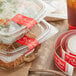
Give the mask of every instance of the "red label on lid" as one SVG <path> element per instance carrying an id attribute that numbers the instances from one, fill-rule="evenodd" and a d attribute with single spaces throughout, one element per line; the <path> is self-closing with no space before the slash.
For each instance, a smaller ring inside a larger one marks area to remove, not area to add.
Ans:
<path id="1" fill-rule="evenodd" d="M 61 70 L 65 72 L 66 70 L 66 64 L 63 60 L 58 57 L 56 53 L 55 52 L 54 59 L 56 64 Z"/>
<path id="2" fill-rule="evenodd" d="M 65 61 L 66 61 L 73 66 L 76 67 L 76 57 L 69 55 L 65 53 Z"/>
<path id="3" fill-rule="evenodd" d="M 29 49 L 33 49 L 34 48 L 38 45 L 39 45 L 39 43 L 36 39 L 30 38 L 26 36 L 25 36 L 19 40 L 17 40 L 18 43 L 22 45 L 25 45 L 29 47 Z"/>
<path id="4" fill-rule="evenodd" d="M 20 14 L 18 14 L 12 18 L 12 22 L 13 21 L 18 24 L 23 25 L 24 25 L 29 29 L 30 29 L 37 24 L 37 21 L 32 18 L 30 18 Z"/>

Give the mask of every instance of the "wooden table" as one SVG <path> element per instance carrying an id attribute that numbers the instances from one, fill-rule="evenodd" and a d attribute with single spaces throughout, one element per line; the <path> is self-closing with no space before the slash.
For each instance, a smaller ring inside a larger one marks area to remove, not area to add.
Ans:
<path id="1" fill-rule="evenodd" d="M 52 24 L 59 29 L 59 32 L 55 35 L 43 43 L 42 44 L 40 49 L 39 50 L 39 54 L 38 58 L 34 61 L 32 65 L 31 70 L 33 69 L 34 71 L 38 69 L 42 69 L 49 70 L 47 69 L 54 70 L 59 71 L 59 70 L 55 65 L 53 60 L 54 50 L 54 46 L 57 39 L 60 35 L 61 34 L 69 29 L 68 28 L 67 20 L 62 20 L 60 21 L 48 22 Z M 43 75 L 36 75 L 36 73 L 34 72 L 30 72 L 29 76 L 45 76 Z M 47 75 L 46 74 L 46 76 L 47 76 Z M 54 76 L 54 75 L 53 74 L 53 76 Z"/>

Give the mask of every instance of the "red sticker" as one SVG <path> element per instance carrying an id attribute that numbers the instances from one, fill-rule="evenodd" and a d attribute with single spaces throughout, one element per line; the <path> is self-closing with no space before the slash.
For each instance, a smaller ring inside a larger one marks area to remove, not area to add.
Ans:
<path id="1" fill-rule="evenodd" d="M 54 58 L 55 62 L 58 67 L 63 71 L 65 72 L 66 70 L 66 63 L 61 59 L 57 56 L 56 52 L 55 51 Z"/>
<path id="2" fill-rule="evenodd" d="M 17 40 L 18 43 L 22 45 L 25 45 L 29 47 L 29 49 L 33 49 L 34 48 L 38 45 L 39 45 L 39 43 L 36 39 L 30 38 L 26 36 L 25 36 L 19 40 Z"/>
<path id="3" fill-rule="evenodd" d="M 76 67 L 76 57 L 75 57 L 71 55 L 69 55 L 65 53 L 65 61 L 66 61 L 73 66 Z"/>
<path id="4" fill-rule="evenodd" d="M 12 21 L 16 23 L 21 25 L 25 25 L 28 29 L 30 29 L 37 24 L 37 21 L 32 18 L 30 18 L 20 14 L 18 14 L 12 18 Z"/>

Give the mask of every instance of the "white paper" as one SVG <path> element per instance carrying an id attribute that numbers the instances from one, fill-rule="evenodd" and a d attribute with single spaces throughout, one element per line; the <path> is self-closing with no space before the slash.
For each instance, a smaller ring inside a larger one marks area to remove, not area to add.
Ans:
<path id="1" fill-rule="evenodd" d="M 48 14 L 49 17 L 55 17 L 55 18 L 63 18 L 63 19 L 67 19 L 67 6 L 66 6 L 66 0 L 42 0 L 47 3 L 48 5 L 51 5 L 49 6 L 49 12 L 51 10 L 52 12 L 50 12 L 50 14 Z M 52 8 L 52 9 L 51 9 Z"/>

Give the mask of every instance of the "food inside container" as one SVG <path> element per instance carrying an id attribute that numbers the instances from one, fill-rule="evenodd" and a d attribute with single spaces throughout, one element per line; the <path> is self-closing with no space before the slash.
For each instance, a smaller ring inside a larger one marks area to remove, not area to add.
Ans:
<path id="1" fill-rule="evenodd" d="M 1 5 L 0 10 L 0 42 L 4 43 L 5 44 L 11 44 L 22 37 L 23 35 L 24 37 L 24 33 L 28 33 L 26 32 L 28 31 L 45 17 L 47 12 L 45 6 L 42 2 L 43 1 L 35 0 L 10 0 L 12 1 L 8 0 L 1 0 L 0 3 L 0 7 Z"/>
<path id="2" fill-rule="evenodd" d="M 19 66 L 21 66 L 19 65 L 25 62 L 29 62 L 35 59 L 37 55 L 37 52 L 39 51 L 34 51 L 35 47 L 42 43 L 42 42 L 46 40 L 50 37 L 58 32 L 57 29 L 50 25 L 45 21 L 44 20 L 39 24 L 38 25 L 38 26 L 33 27 L 27 34 L 26 33 L 24 37 L 18 40 L 12 44 L 10 45 L 0 44 L 0 51 L 1 49 L 0 54 L 0 66 L 3 70 L 3 68 L 8 69 L 14 69 Z"/>

